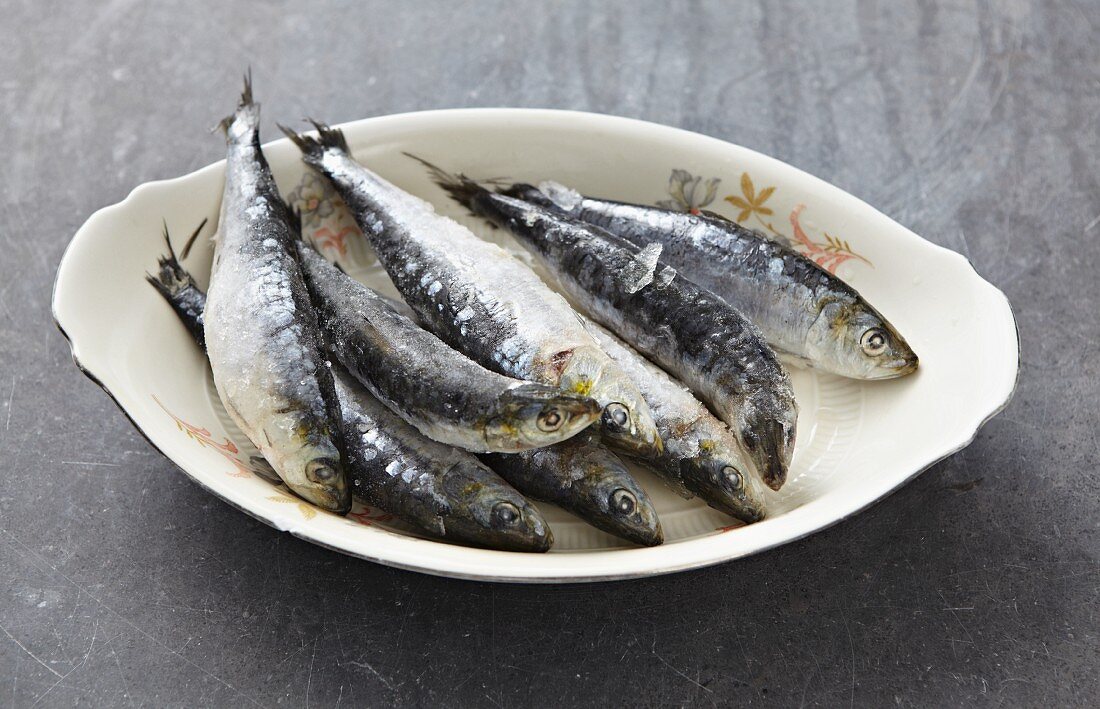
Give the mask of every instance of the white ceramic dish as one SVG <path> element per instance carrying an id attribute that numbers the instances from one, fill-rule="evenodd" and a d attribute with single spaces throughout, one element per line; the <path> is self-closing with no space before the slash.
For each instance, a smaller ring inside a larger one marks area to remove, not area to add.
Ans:
<path id="1" fill-rule="evenodd" d="M 681 500 L 647 476 L 643 479 L 661 515 L 667 541 L 661 548 L 630 548 L 559 510 L 543 505 L 558 542 L 552 552 L 542 555 L 479 550 L 417 538 L 377 511 L 360 508 L 348 519 L 318 511 L 252 474 L 248 458 L 255 450 L 229 420 L 213 390 L 205 360 L 164 302 L 143 280 L 163 250 L 159 229 L 165 219 L 179 242 L 204 216 L 216 223 L 224 170 L 222 162 L 180 178 L 141 185 L 120 203 L 96 212 L 78 231 L 60 263 L 53 301 L 54 319 L 70 341 L 75 362 L 108 392 L 150 441 L 203 487 L 254 517 L 317 544 L 380 563 L 442 575 L 498 581 L 553 582 L 624 579 L 700 567 L 749 555 L 816 532 L 874 503 L 934 463 L 969 444 L 981 425 L 1005 406 L 1015 387 L 1019 360 L 1016 325 L 1005 295 L 980 277 L 962 256 L 927 242 L 849 194 L 784 163 L 722 141 L 671 128 L 603 115 L 540 110 L 479 109 L 438 111 L 373 118 L 342 126 L 357 157 L 397 184 L 429 200 L 482 235 L 523 253 L 507 236 L 463 215 L 402 151 L 413 152 L 475 177 L 505 176 L 519 180 L 554 179 L 595 195 L 646 203 L 665 201 L 684 208 L 706 207 L 787 239 L 858 288 L 902 331 L 922 359 L 918 374 L 895 381 L 862 383 L 807 371 L 791 371 L 801 409 L 797 448 L 788 485 L 770 497 L 770 518 L 744 528 L 697 502 Z M 306 231 L 356 275 L 372 285 L 390 287 L 350 223 L 320 182 L 304 171 L 295 149 L 284 139 L 264 147 L 280 187 L 306 209 Z M 185 264 L 205 284 L 213 248 L 202 238 Z"/>

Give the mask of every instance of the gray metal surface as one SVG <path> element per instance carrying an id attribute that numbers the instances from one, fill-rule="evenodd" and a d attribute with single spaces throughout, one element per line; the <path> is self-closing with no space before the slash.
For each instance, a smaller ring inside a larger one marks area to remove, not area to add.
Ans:
<path id="1" fill-rule="evenodd" d="M 475 705 L 581 704 L 1088 705 L 1100 695 L 1100 493 L 1097 398 L 1100 225 L 1100 8 L 1095 2 L 822 2 L 813 3 L 332 3 L 192 2 L 173 9 L 138 3 L 5 3 L 0 31 L 0 102 L 5 128 L 0 194 L 0 705 Z M 235 100 L 241 72 L 249 63 L 266 106 L 264 135 L 275 137 L 273 121 L 311 114 L 335 121 L 425 108 L 494 105 L 574 108 L 643 118 L 721 137 L 776 156 L 849 190 L 929 239 L 962 252 L 1011 298 L 1023 338 L 1023 368 L 1016 399 L 971 445 L 870 510 L 823 533 L 751 559 L 696 572 L 637 582 L 552 588 L 490 585 L 437 579 L 349 559 L 274 531 L 207 495 L 146 444 L 103 393 L 76 370 L 48 312 L 53 271 L 72 233 L 94 209 L 121 200 L 134 185 L 187 172 L 224 156 L 222 142 L 207 131 Z"/>

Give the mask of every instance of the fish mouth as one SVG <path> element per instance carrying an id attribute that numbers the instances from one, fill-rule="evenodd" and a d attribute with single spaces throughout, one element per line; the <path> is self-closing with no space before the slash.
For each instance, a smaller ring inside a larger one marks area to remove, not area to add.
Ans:
<path id="1" fill-rule="evenodd" d="M 919 358 L 914 354 L 906 357 L 893 359 L 889 362 L 878 365 L 868 374 L 860 378 L 867 380 L 885 380 L 899 378 L 914 373 L 919 367 Z"/>
<path id="2" fill-rule="evenodd" d="M 515 550 L 519 551 L 542 553 L 549 551 L 555 542 L 552 530 L 539 511 L 528 503 L 523 509 L 523 515 L 526 522 L 526 533 L 520 541 L 520 548 Z"/>
<path id="3" fill-rule="evenodd" d="M 557 429 L 545 433 L 546 439 L 555 442 L 567 439 L 578 433 L 597 421 L 601 414 L 602 409 L 599 403 L 593 399 L 578 395 L 563 392 L 547 403 L 539 414 L 539 421 L 544 422 L 547 417 L 555 415 L 564 417 L 564 422 Z"/>
<path id="4" fill-rule="evenodd" d="M 769 420 L 758 425 L 743 438 L 743 444 L 746 449 L 748 461 L 770 489 L 777 491 L 785 484 L 793 452 L 793 435 L 789 441 L 781 422 Z"/>
<path id="5" fill-rule="evenodd" d="M 766 516 L 765 505 L 756 481 L 744 473 L 736 466 L 719 460 L 695 458 L 681 461 L 681 475 L 687 488 L 699 497 L 710 507 L 746 523 L 760 522 Z"/>
<path id="6" fill-rule="evenodd" d="M 613 489 L 607 496 L 606 511 L 587 519 L 596 527 L 616 536 L 641 546 L 658 546 L 664 542 L 663 529 L 652 502 L 640 487 L 633 486 L 625 487 Z"/>
<path id="7" fill-rule="evenodd" d="M 890 377 L 893 378 L 909 375 L 917 370 L 919 366 L 919 357 L 914 353 L 910 353 L 909 355 L 899 360 L 891 369 Z"/>
<path id="8" fill-rule="evenodd" d="M 341 488 L 320 488 L 309 486 L 288 486 L 295 494 L 310 503 L 327 511 L 344 516 L 350 511 L 352 504 L 351 492 L 345 487 Z"/>
<path id="9" fill-rule="evenodd" d="M 477 501 L 468 506 L 460 502 L 453 505 L 451 512 L 443 515 L 439 529 L 433 534 L 448 542 L 500 551 L 532 553 L 542 553 L 548 551 L 554 543 L 553 533 L 540 511 L 513 491 L 513 493 Z M 496 513 L 503 506 L 516 514 L 503 525 Z"/>
<path id="10" fill-rule="evenodd" d="M 519 524 L 509 528 L 483 527 L 470 541 L 484 547 L 505 551 L 532 553 L 543 553 L 549 551 L 554 542 L 552 530 L 536 507 L 523 501 L 519 507 L 520 513 Z M 514 505 L 512 500 L 501 501 Z"/>
<path id="11" fill-rule="evenodd" d="M 649 436 L 642 435 L 641 432 L 611 431 L 605 429 L 601 429 L 601 440 L 611 448 L 626 455 L 644 459 L 657 457 L 664 451 L 663 441 L 654 428 Z"/>
<path id="12" fill-rule="evenodd" d="M 765 506 L 759 502 L 744 500 L 725 495 L 715 495 L 703 497 L 708 506 L 747 524 L 762 521 L 766 516 Z"/>
<path id="13" fill-rule="evenodd" d="M 554 444 L 570 438 L 584 430 L 599 418 L 601 411 L 600 403 L 589 397 L 538 384 L 526 384 L 507 391 L 502 398 L 503 410 L 491 419 L 485 429 L 485 436 L 491 450 L 502 452 L 515 452 Z"/>

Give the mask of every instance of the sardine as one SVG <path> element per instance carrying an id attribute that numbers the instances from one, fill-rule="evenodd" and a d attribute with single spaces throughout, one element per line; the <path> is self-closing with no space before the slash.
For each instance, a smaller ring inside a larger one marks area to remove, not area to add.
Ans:
<path id="1" fill-rule="evenodd" d="M 589 198 L 557 183 L 544 182 L 538 188 L 517 183 L 505 193 L 563 211 L 569 215 L 605 229 L 639 247 L 662 245 L 662 258 L 697 283 L 714 291 L 744 313 L 759 328 L 772 347 L 802 364 L 847 377 L 859 379 L 886 379 L 910 374 L 918 368 L 918 358 L 901 334 L 852 287 L 796 250 L 715 214 L 689 214 L 654 207 Z"/>
<path id="2" fill-rule="evenodd" d="M 330 351 L 355 377 L 396 414 L 434 440 L 475 452 L 515 452 L 553 444 L 575 435 L 599 417 L 601 408 L 595 400 L 541 384 L 526 382 L 485 369 L 391 307 L 384 296 L 352 279 L 304 242 L 298 244 L 303 274 L 318 312 L 321 328 Z"/>
<path id="3" fill-rule="evenodd" d="M 601 346 L 636 382 L 651 411 L 664 444 L 664 451 L 654 458 L 636 460 L 657 473 L 675 490 L 685 496 L 697 496 L 713 508 L 747 523 L 759 521 L 765 517 L 765 497 L 755 477 L 744 474 L 739 458 L 737 442 L 727 427 L 679 382 L 595 322 L 586 319 L 585 323 Z"/>
<path id="4" fill-rule="evenodd" d="M 339 402 L 352 494 L 362 502 L 389 513 L 426 534 L 461 543 L 503 550 L 541 552 L 551 547 L 553 536 L 541 513 L 505 481 L 470 454 L 430 440 L 388 410 L 340 368 L 335 368 L 335 391 Z M 157 275 L 147 277 L 174 310 L 200 347 L 204 349 L 202 312 L 206 296 L 180 264 L 165 233 L 170 255 L 160 260 Z M 251 461 L 263 476 L 266 463 L 262 458 Z"/>
<path id="5" fill-rule="evenodd" d="M 797 406 L 787 373 L 753 324 L 721 298 L 659 262 L 660 246 L 655 244 L 642 249 L 603 230 L 544 207 L 490 191 L 463 176 L 449 176 L 441 172 L 434 175 L 439 185 L 461 204 L 515 235 L 557 278 L 560 286 L 582 309 L 691 388 L 730 426 L 753 469 L 773 490 L 783 486 L 794 448 Z"/>
<path id="6" fill-rule="evenodd" d="M 436 214 L 432 205 L 399 189 L 352 159 L 342 132 L 316 123 L 318 137 L 283 131 L 302 149 L 304 161 L 327 177 L 349 207 L 389 275 L 422 324 L 451 346 L 490 370 L 519 379 L 537 382 L 593 398 L 604 408 L 598 426 L 608 443 L 642 456 L 659 452 L 661 446 L 652 419 L 637 388 L 594 342 L 566 301 L 543 283 L 533 271 L 498 246 L 480 239 L 455 221 Z"/>
<path id="7" fill-rule="evenodd" d="M 206 344 L 217 390 L 230 416 L 255 445 L 294 493 L 325 509 L 342 514 L 350 509 L 351 497 L 343 461 L 344 446 L 338 421 L 340 415 L 330 368 L 322 350 L 318 324 L 295 257 L 290 215 L 278 192 L 258 140 L 259 105 L 254 103 L 248 78 L 237 111 L 222 122 L 228 147 L 224 190 L 208 298 L 204 312 Z"/>
<path id="8" fill-rule="evenodd" d="M 656 512 L 648 496 L 621 461 L 609 450 L 601 445 L 597 436 L 587 431 L 563 443 L 516 454 L 487 454 L 480 457 L 506 480 L 527 496 L 554 503 L 601 530 L 640 545 L 653 546 L 663 543 L 663 532 Z"/>
<path id="9" fill-rule="evenodd" d="M 471 454 L 429 439 L 398 417 L 356 382 L 350 374 L 337 368 L 336 387 L 341 404 L 343 428 L 348 450 L 348 461 L 353 494 L 364 502 L 388 512 L 434 536 L 477 546 L 510 551 L 545 552 L 553 545 L 553 535 L 539 510 L 483 463 Z"/>

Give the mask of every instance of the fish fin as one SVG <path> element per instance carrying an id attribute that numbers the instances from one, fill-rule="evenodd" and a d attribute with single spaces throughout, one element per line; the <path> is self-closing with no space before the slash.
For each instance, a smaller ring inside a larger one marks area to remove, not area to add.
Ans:
<path id="1" fill-rule="evenodd" d="M 203 219 L 192 233 L 188 239 L 180 253 L 179 258 L 181 259 L 185 259 L 189 256 L 190 251 L 202 230 L 208 222 L 208 218 L 203 218 Z"/>
<path id="2" fill-rule="evenodd" d="M 318 167 L 322 157 L 326 150 L 331 150 L 351 154 L 346 138 L 340 129 L 331 127 L 323 123 L 306 118 L 314 127 L 318 134 L 316 137 L 297 132 L 281 124 L 277 124 L 280 129 L 303 153 L 303 160 L 311 166 Z"/>
<path id="3" fill-rule="evenodd" d="M 168 300 L 189 286 L 197 287 L 191 275 L 182 267 L 171 243 L 169 231 L 166 223 L 164 221 L 162 233 L 168 252 L 167 256 L 159 256 L 157 276 L 146 273 L 146 280 Z M 188 252 L 196 236 L 206 224 L 205 218 L 188 240 L 184 253 Z"/>
<path id="4" fill-rule="evenodd" d="M 625 291 L 630 294 L 636 293 L 646 286 L 654 282 L 654 276 L 663 247 L 658 242 L 651 242 L 635 254 L 629 265 L 620 272 L 618 280 Z"/>
<path id="5" fill-rule="evenodd" d="M 271 483 L 278 485 L 282 483 L 282 481 L 278 474 L 267 460 L 261 456 L 255 455 L 249 457 L 250 466 L 255 474 Z"/>
<path id="6" fill-rule="evenodd" d="M 531 184 L 527 183 L 515 183 L 498 187 L 496 191 L 500 194 L 506 196 L 527 201 L 534 194 L 540 194 L 538 188 Z"/>
<path id="7" fill-rule="evenodd" d="M 797 354 L 773 345 L 771 345 L 774 352 L 784 366 L 791 366 L 801 369 L 814 369 L 812 360 L 802 355 Z"/>
<path id="8" fill-rule="evenodd" d="M 227 142 L 241 142 L 241 139 L 247 137 L 258 146 L 259 106 L 253 99 L 251 67 L 249 67 L 244 77 L 244 84 L 239 102 L 235 112 L 220 121 L 215 130 L 220 129 L 226 137 Z"/>
<path id="9" fill-rule="evenodd" d="M 451 198 L 471 211 L 473 215 L 478 216 L 473 208 L 474 197 L 487 192 L 485 187 L 461 173 L 449 173 L 432 163 L 411 153 L 406 152 L 402 153 L 427 168 L 433 182 L 449 194 Z"/>
<path id="10" fill-rule="evenodd" d="M 737 224 L 735 221 L 719 213 L 708 210 L 700 210 L 699 215 L 726 223 Z"/>

